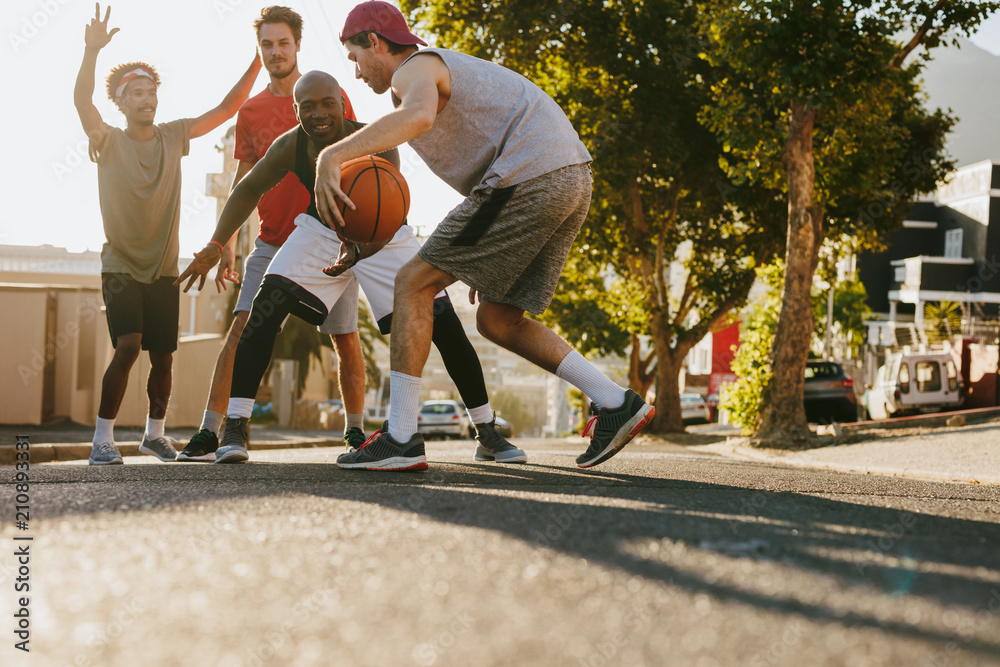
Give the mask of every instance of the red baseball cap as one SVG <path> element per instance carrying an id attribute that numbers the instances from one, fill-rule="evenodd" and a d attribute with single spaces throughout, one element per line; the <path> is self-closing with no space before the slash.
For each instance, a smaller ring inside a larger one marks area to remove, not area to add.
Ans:
<path id="1" fill-rule="evenodd" d="M 373 31 L 388 40 L 401 45 L 420 45 L 427 46 L 427 43 L 409 31 L 406 21 L 399 9 L 390 3 L 379 0 L 369 0 L 356 6 L 348 15 L 340 35 L 341 43 L 360 32 Z"/>

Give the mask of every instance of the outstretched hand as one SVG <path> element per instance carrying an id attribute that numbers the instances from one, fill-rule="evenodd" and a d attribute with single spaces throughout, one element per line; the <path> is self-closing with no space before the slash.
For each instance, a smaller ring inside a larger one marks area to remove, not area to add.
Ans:
<path id="1" fill-rule="evenodd" d="M 331 155 L 329 151 L 325 150 L 319 154 L 316 167 L 315 198 L 316 207 L 322 222 L 335 231 L 338 235 L 342 235 L 344 231 L 344 220 L 337 204 L 337 198 L 341 199 L 352 211 L 357 208 L 340 188 L 341 174 L 341 166 L 336 157 Z"/>
<path id="2" fill-rule="evenodd" d="M 355 265 L 359 258 L 359 253 L 357 245 L 352 242 L 342 242 L 341 247 L 340 255 L 332 265 L 323 269 L 323 273 L 329 276 L 334 277 L 340 275 Z"/>
<path id="3" fill-rule="evenodd" d="M 235 254 L 231 247 L 227 245 L 223 250 L 220 262 L 216 273 L 215 280 L 217 291 L 221 293 L 227 290 L 226 281 L 231 282 L 235 284 L 239 284 L 239 274 L 234 270 L 235 264 Z"/>
<path id="4" fill-rule="evenodd" d="M 101 49 L 108 44 L 114 35 L 119 32 L 119 28 L 115 28 L 108 32 L 108 23 L 110 16 L 111 8 L 108 6 L 103 22 L 100 17 L 100 4 L 96 2 L 95 18 L 91 20 L 85 29 L 85 44 L 87 48 Z"/>
<path id="5" fill-rule="evenodd" d="M 205 283 L 207 273 L 217 264 L 221 256 L 221 252 L 214 244 L 210 244 L 200 251 L 195 253 L 194 259 L 191 263 L 181 274 L 173 284 L 175 286 L 181 285 L 184 280 L 188 279 L 187 285 L 183 287 L 183 291 L 187 293 L 197 279 L 199 282 L 198 289 L 200 292 Z"/>

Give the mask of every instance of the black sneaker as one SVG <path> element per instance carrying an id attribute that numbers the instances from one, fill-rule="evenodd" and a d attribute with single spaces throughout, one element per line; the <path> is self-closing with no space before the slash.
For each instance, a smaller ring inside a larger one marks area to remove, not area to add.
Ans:
<path id="1" fill-rule="evenodd" d="M 579 467 L 586 468 L 600 464 L 613 456 L 637 435 L 652 419 L 656 410 L 646 403 L 633 390 L 627 390 L 624 402 L 620 407 L 612 409 L 597 409 L 592 405 L 595 415 L 588 424 L 583 435 L 591 434 L 591 443 L 586 452 L 575 459 Z"/>
<path id="2" fill-rule="evenodd" d="M 361 447 L 364 443 L 366 439 L 363 430 L 357 427 L 353 427 L 346 430 L 343 437 L 343 442 L 346 449 L 346 453 L 352 453 Z"/>
<path id="3" fill-rule="evenodd" d="M 526 453 L 513 445 L 495 431 L 495 419 L 489 423 L 475 425 L 477 432 L 476 440 L 478 444 L 474 456 L 475 461 L 492 461 L 500 463 L 523 463 L 527 461 Z"/>
<path id="4" fill-rule="evenodd" d="M 419 471 L 428 469 L 423 438 L 416 432 L 407 443 L 399 443 L 388 434 L 388 422 L 384 422 L 382 428 L 376 431 L 355 451 L 342 454 L 338 457 L 337 464 L 341 469 L 361 469 L 377 471 Z"/>
<path id="5" fill-rule="evenodd" d="M 180 462 L 186 461 L 201 462 L 210 462 L 215 461 L 216 454 L 219 444 L 218 436 L 210 430 L 202 428 L 190 440 L 186 447 L 179 453 L 176 460 Z"/>
<path id="6" fill-rule="evenodd" d="M 225 429 L 219 448 L 216 453 L 215 463 L 241 463 L 248 460 L 249 428 L 249 418 L 228 417 L 226 421 Z"/>

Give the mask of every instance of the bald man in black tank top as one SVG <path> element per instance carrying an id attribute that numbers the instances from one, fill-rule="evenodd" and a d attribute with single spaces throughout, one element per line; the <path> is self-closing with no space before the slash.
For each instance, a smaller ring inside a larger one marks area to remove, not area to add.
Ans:
<path id="1" fill-rule="evenodd" d="M 389 242 L 360 245 L 341 242 L 337 234 L 320 221 L 313 201 L 307 212 L 296 219 L 296 229 L 274 257 L 254 302 L 236 353 L 226 428 L 216 456 L 216 462 L 239 462 L 247 460 L 248 424 L 254 397 L 269 362 L 275 337 L 288 314 L 294 314 L 311 323 L 320 324 L 342 293 L 351 270 L 367 295 L 381 332 L 387 334 L 391 328 L 393 287 L 398 268 L 414 257 L 420 246 L 406 225 Z M 185 292 L 200 278 L 200 286 L 221 255 L 219 247 L 226 244 L 265 193 L 291 171 L 312 191 L 317 154 L 325 147 L 360 129 L 363 125 L 343 118 L 339 83 L 324 72 L 308 72 L 296 83 L 294 97 L 299 126 L 278 138 L 264 156 L 234 189 L 223 211 L 213 238 L 177 280 L 177 285 L 186 280 Z M 527 461 L 525 453 L 497 435 L 480 362 L 443 290 L 434 301 L 434 341 L 468 409 L 477 430 L 476 460 L 515 463 Z M 423 444 L 417 449 L 403 453 L 388 464 L 394 470 L 419 470 L 427 467 Z M 399 167 L 398 152 L 393 148 L 379 155 Z M 331 265 L 330 254 L 340 254 Z"/>

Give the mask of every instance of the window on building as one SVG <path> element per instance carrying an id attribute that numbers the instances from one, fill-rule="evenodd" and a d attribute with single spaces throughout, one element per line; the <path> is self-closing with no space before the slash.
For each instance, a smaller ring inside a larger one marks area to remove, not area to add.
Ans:
<path id="1" fill-rule="evenodd" d="M 945 241 L 944 258 L 962 258 L 963 229 L 953 229 L 945 232 Z"/>

